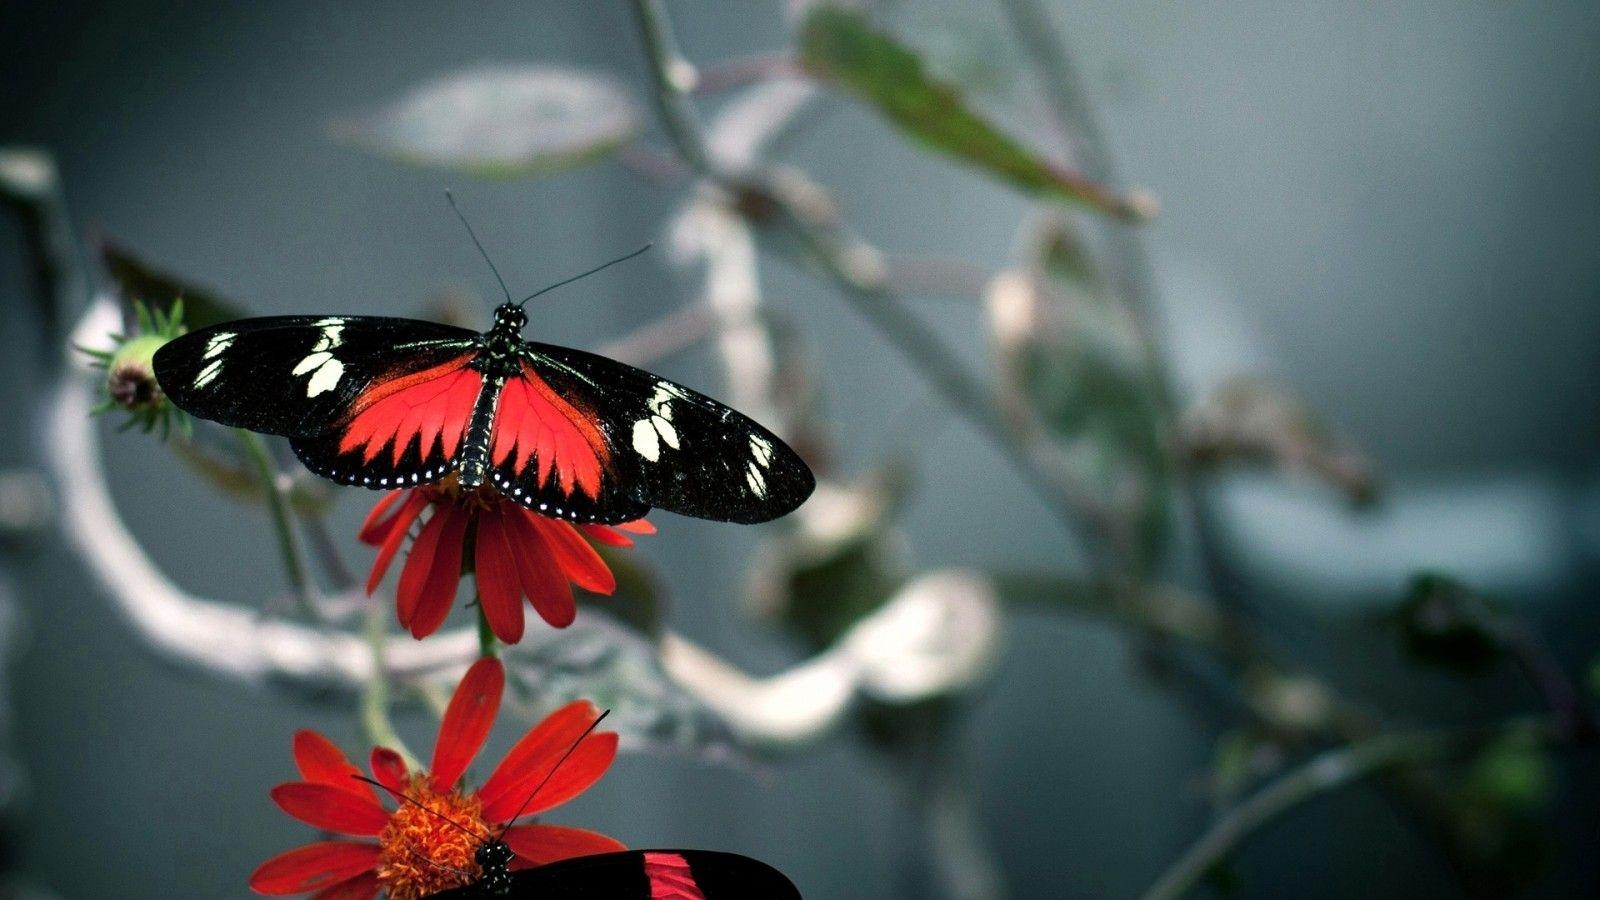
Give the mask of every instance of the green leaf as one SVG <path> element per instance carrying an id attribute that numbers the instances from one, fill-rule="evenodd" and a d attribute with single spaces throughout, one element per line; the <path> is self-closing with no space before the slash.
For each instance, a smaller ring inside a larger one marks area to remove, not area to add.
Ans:
<path id="1" fill-rule="evenodd" d="M 1158 554 L 1166 536 L 1172 474 L 1164 444 L 1158 386 L 1136 327 L 1065 223 L 1053 222 L 1040 233 L 1027 267 L 999 275 L 991 284 L 987 298 L 990 328 L 998 360 L 1000 405 L 1008 423 L 1029 439 L 1038 431 L 1054 454 L 1044 462 L 1068 469 L 1097 491 L 1102 502 L 1128 524 L 1130 542 L 1148 561 Z"/>
<path id="2" fill-rule="evenodd" d="M 131 309 L 138 302 L 162 317 L 168 317 L 180 311 L 183 322 L 193 329 L 245 317 L 243 306 L 211 290 L 155 266 L 110 238 L 101 236 L 97 241 L 101 263 L 117 285 L 124 304 Z"/>
<path id="3" fill-rule="evenodd" d="M 640 126 L 640 114 L 631 97 L 615 82 L 599 75 L 553 66 L 486 66 L 451 74 L 424 84 L 382 110 L 333 128 L 337 136 L 405 163 L 447 168 L 486 177 L 508 178 L 544 174 L 597 161 L 633 139 Z"/>
<path id="4" fill-rule="evenodd" d="M 913 51 L 874 27 L 858 12 L 825 5 L 811 10 L 800 29 L 800 58 L 807 70 L 870 104 L 902 131 L 929 146 L 963 160 L 1030 194 L 1054 196 L 1123 218 L 1142 219 L 1151 214 L 1149 200 L 1121 196 L 1079 174 L 1039 156 L 969 109 L 959 90 L 935 77 Z"/>
<path id="5" fill-rule="evenodd" d="M 611 570 L 616 580 L 617 588 L 610 596 L 593 598 L 589 608 L 601 610 L 613 618 L 644 635 L 654 638 L 659 636 L 662 625 L 664 590 L 657 574 L 635 550 L 596 544 L 595 548 Z"/>

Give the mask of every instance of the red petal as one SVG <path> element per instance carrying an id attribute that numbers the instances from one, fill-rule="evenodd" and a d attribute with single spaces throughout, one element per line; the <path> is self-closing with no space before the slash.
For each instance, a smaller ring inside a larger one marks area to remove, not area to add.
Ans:
<path id="1" fill-rule="evenodd" d="M 381 885 L 376 872 L 369 871 L 337 885 L 320 891 L 312 896 L 309 900 L 375 900 Z"/>
<path id="2" fill-rule="evenodd" d="M 397 490 L 385 494 L 372 508 L 358 531 L 358 539 L 362 542 L 371 545 L 380 544 L 388 534 L 393 520 L 385 514 L 406 492 Z"/>
<path id="3" fill-rule="evenodd" d="M 476 537 L 476 579 L 481 606 L 488 623 L 495 636 L 507 644 L 516 644 L 524 634 L 524 617 L 522 607 L 523 590 L 516 562 L 517 558 L 506 530 L 503 513 L 498 510 L 480 512 Z"/>
<path id="4" fill-rule="evenodd" d="M 421 491 L 412 491 L 405 503 L 392 518 L 390 528 L 379 549 L 370 572 L 366 586 L 367 594 L 372 594 L 382 580 L 392 560 L 408 533 L 411 525 L 429 502 Z"/>
<path id="5" fill-rule="evenodd" d="M 626 846 L 615 839 L 599 833 L 583 829 L 545 824 L 533 824 L 509 828 L 502 838 L 516 856 L 532 864 L 541 865 L 572 858 L 626 850 Z"/>
<path id="6" fill-rule="evenodd" d="M 616 752 L 617 735 L 609 732 L 590 733 L 557 769 L 557 764 L 583 732 L 599 717 L 600 711 L 588 701 L 575 701 L 553 713 L 531 729 L 510 751 L 479 792 L 485 821 L 501 824 L 517 813 L 520 806 L 528 802 L 520 814 L 532 814 L 549 809 L 581 793 L 601 777 L 612 762 Z M 538 796 L 529 802 L 530 794 L 548 777 L 548 781 L 538 791 Z"/>
<path id="7" fill-rule="evenodd" d="M 656 527 L 647 520 L 643 518 L 621 523 L 615 526 L 616 528 L 637 534 L 648 535 L 657 533 Z"/>
<path id="8" fill-rule="evenodd" d="M 499 661 L 493 658 L 481 658 L 468 669 L 457 687 L 442 719 L 430 768 L 434 790 L 443 793 L 452 788 L 480 749 L 493 725 L 504 687 L 504 671 Z"/>
<path id="9" fill-rule="evenodd" d="M 376 780 L 395 793 L 404 793 L 409 774 L 406 764 L 399 753 L 386 747 L 374 747 L 369 758 L 369 765 Z"/>
<path id="10" fill-rule="evenodd" d="M 342 788 L 327 784 L 314 782 L 293 782 L 278 785 L 271 790 L 270 795 L 283 811 L 305 823 L 324 830 L 356 836 L 377 836 L 389 822 L 389 815 L 369 794 L 357 795 Z"/>
<path id="11" fill-rule="evenodd" d="M 614 547 L 625 548 L 633 546 L 633 540 L 618 530 L 610 526 L 594 524 L 582 524 L 577 527 L 591 540 Z"/>
<path id="12" fill-rule="evenodd" d="M 316 843 L 285 852 L 268 860 L 255 870 L 250 879 L 250 886 L 256 892 L 269 895 L 285 895 L 309 892 L 332 886 L 373 869 L 378 862 L 379 848 L 372 844 L 332 841 Z"/>
<path id="13" fill-rule="evenodd" d="M 420 639 L 436 631 L 448 615 L 453 604 L 461 573 L 463 542 L 470 514 L 452 506 L 439 506 L 436 513 L 413 544 L 412 554 L 403 571 L 398 596 L 402 624 L 409 628 L 414 637 Z"/>
<path id="14" fill-rule="evenodd" d="M 305 781 L 321 783 L 340 788 L 364 797 L 371 793 L 372 788 L 360 782 L 352 776 L 361 774 L 359 769 L 348 761 L 340 749 L 327 738 L 314 731 L 303 729 L 296 732 L 293 738 L 293 753 L 297 767 Z"/>
<path id="15" fill-rule="evenodd" d="M 509 528 L 510 544 L 514 554 L 524 592 L 540 616 L 553 627 L 563 628 L 575 621 L 576 607 L 569 583 L 548 546 L 543 532 L 535 525 L 541 518 L 534 514 L 520 509 L 512 512 L 503 520 Z"/>
<path id="16" fill-rule="evenodd" d="M 615 590 L 615 579 L 605 562 L 588 542 L 584 541 L 575 528 L 565 521 L 536 517 L 536 526 L 545 533 L 548 544 L 565 574 L 572 582 L 585 589 L 596 593 L 609 594 Z"/>

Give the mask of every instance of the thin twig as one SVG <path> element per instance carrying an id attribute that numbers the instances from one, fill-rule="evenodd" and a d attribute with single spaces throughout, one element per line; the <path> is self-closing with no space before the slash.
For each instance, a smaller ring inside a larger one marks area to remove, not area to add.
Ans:
<path id="1" fill-rule="evenodd" d="M 285 479 L 277 468 L 259 437 L 248 430 L 236 429 L 239 441 L 257 470 L 274 530 L 279 552 L 296 606 L 308 621 L 319 622 L 321 617 L 314 600 L 315 591 L 296 541 L 290 516 Z"/>
<path id="2" fill-rule="evenodd" d="M 1384 770 L 1457 758 L 1498 740 L 1514 740 L 1543 746 L 1561 740 L 1561 731 L 1550 719 L 1520 719 L 1485 728 L 1390 734 L 1323 753 L 1265 787 L 1218 819 L 1144 895 L 1145 900 L 1175 900 L 1189 892 L 1244 842 L 1269 823 L 1315 797 L 1345 787 Z"/>

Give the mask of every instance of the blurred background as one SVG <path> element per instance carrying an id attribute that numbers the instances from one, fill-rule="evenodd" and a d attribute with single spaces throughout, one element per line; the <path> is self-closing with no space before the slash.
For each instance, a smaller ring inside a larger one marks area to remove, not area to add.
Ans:
<path id="1" fill-rule="evenodd" d="M 1547 695 L 1520 674 L 1518 647 L 1467 674 L 1409 656 L 1400 617 L 1420 571 L 1440 573 L 1449 596 L 1485 596 L 1592 707 L 1600 544 L 1600 108 L 1600 11 L 1589 3 L 1498 4 L 1050 3 L 1038 4 L 1065 43 L 1119 176 L 1159 199 L 1160 214 L 1142 227 L 1156 348 L 1182 424 L 1209 423 L 1207 398 L 1245 374 L 1300 398 L 1341 452 L 1330 479 L 1253 464 L 1206 469 L 1194 491 L 1175 489 L 1169 539 L 1144 579 L 1211 595 L 1297 673 L 1279 687 L 1335 690 L 1391 730 L 1469 727 L 1548 712 Z M 13 3 L 0 12 L 0 141 L 53 154 L 72 223 L 256 312 L 427 315 L 446 294 L 484 328 L 497 290 L 441 197 L 453 187 L 513 290 L 527 292 L 652 240 L 656 251 L 531 305 L 530 338 L 594 349 L 685 306 L 704 290 L 700 269 L 673 247 L 671 220 L 695 193 L 653 108 L 650 66 L 629 4 L 549 3 Z M 1137 897 L 1240 798 L 1342 742 L 1324 733 L 1285 738 L 1241 674 L 1152 633 L 1049 603 L 1011 602 L 999 572 L 1083 577 L 1090 546 L 836 289 L 767 246 L 759 268 L 764 300 L 798 336 L 826 424 L 828 471 L 846 485 L 896 464 L 895 556 L 908 573 L 948 565 L 993 574 L 1005 613 L 993 671 L 941 703 L 939 717 L 983 844 L 1009 897 Z M 9 757 L 3 773 L 5 878 L 18 897 L 243 897 L 254 865 L 310 836 L 270 805 L 268 787 L 291 776 L 290 733 L 316 726 L 354 753 L 363 746 L 350 703 L 230 681 L 161 660 L 122 619 L 50 524 L 31 529 L 26 511 L 8 516 L 0 568 Z M 770 860 L 814 897 L 939 896 L 916 840 L 915 788 L 864 708 L 816 740 L 733 767 L 690 753 L 626 753 L 601 785 L 551 817 L 643 846 L 714 846 Z M 1007 349 L 993 277 L 1026 269 L 1045 199 L 909 139 L 858 90 L 839 89 L 766 154 L 825 189 L 853 234 L 904 266 L 901 299 L 985 383 L 1006 383 Z M 612 79 L 637 108 L 640 151 L 534 177 L 487 178 L 374 154 L 383 110 L 420 85 L 486 63 L 563 66 Z M 1425 816 L 1380 785 L 1364 782 L 1316 797 L 1251 835 L 1201 887 L 1253 896 L 1459 896 L 1475 889 Z M 1594 750 L 1566 735 L 1535 751 L 1464 757 L 1428 773 L 1440 792 L 1474 808 L 1449 821 L 1491 830 L 1500 888 L 1541 896 L 1593 895 L 1600 881 Z M 184 590 L 257 608 L 284 583 L 262 508 L 217 494 L 154 439 L 99 422 L 117 509 L 150 555 Z M 660 515 L 636 553 L 666 586 L 666 625 L 757 677 L 779 674 L 816 651 L 803 629 L 748 614 L 751 554 L 774 532 Z M 906 1 L 872 10 L 872 20 L 1004 131 L 1047 158 L 1068 153 L 1007 3 Z M 26 214 L 0 219 L 0 411 L 8 423 L 0 450 L 12 504 L 42 503 L 26 477 L 53 448 L 42 425 L 58 348 L 41 346 Z M 666 2 L 684 56 L 738 84 L 695 96 L 708 122 L 752 87 L 732 64 L 788 52 L 810 14 L 796 3 Z M 650 368 L 719 397 L 737 392 L 707 342 L 650 361 Z M 372 497 L 345 491 L 329 519 L 354 569 L 371 560 L 352 536 Z M 435 721 L 417 709 L 396 713 L 414 747 L 428 748 Z"/>

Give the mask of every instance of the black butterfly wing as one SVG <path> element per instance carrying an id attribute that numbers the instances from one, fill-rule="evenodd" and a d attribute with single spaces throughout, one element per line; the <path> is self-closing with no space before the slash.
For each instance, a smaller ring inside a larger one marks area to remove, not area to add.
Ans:
<path id="1" fill-rule="evenodd" d="M 180 408 L 198 417 L 265 433 L 307 438 L 325 433 L 345 419 L 351 404 L 376 382 L 427 370 L 477 350 L 480 335 L 464 329 L 402 318 L 327 316 L 285 316 L 244 319 L 215 325 L 178 337 L 157 350 L 154 359 L 155 373 L 164 393 Z"/>
<path id="2" fill-rule="evenodd" d="M 570 421 L 588 450 L 566 454 L 577 461 L 568 478 L 560 465 L 549 465 L 547 449 L 561 449 L 553 438 L 531 453 L 493 454 L 496 485 L 530 508 L 547 512 L 558 506 L 584 521 L 616 522 L 636 518 L 653 506 L 697 518 L 743 523 L 763 522 L 789 513 L 810 496 L 816 482 L 808 467 L 786 443 L 750 418 L 695 391 L 630 366 L 586 352 L 539 343 L 524 344 L 522 378 L 508 380 L 496 420 L 495 442 L 512 441 L 512 434 L 531 432 L 525 422 L 540 421 L 541 428 L 556 416 L 527 416 L 513 421 L 518 400 L 508 402 L 513 389 L 540 398 L 552 395 L 571 406 L 559 418 Z"/>
<path id="3" fill-rule="evenodd" d="M 725 852 L 693 850 L 639 850 L 580 857 L 513 873 L 509 897 L 519 900 L 740 900 L 798 900 L 801 896 L 794 884 L 775 868 L 752 858 Z M 465 887 L 432 895 L 440 900 L 466 900 L 490 896 L 477 887 Z"/>

